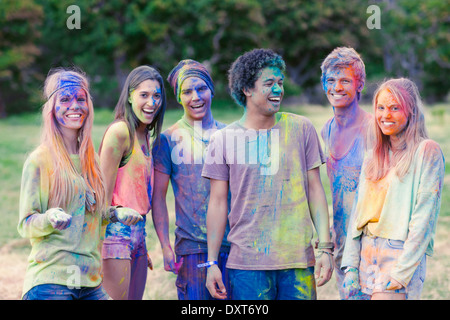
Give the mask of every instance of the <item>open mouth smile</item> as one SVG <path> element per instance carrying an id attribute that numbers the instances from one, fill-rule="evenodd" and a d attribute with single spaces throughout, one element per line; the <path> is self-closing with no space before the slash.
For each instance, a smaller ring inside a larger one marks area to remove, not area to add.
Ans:
<path id="1" fill-rule="evenodd" d="M 156 109 L 145 108 L 141 110 L 146 114 L 151 115 L 153 115 L 155 113 Z"/>
<path id="2" fill-rule="evenodd" d="M 281 97 L 269 97 L 268 100 L 272 102 L 280 103 L 281 101 Z"/>
<path id="3" fill-rule="evenodd" d="M 194 105 L 189 106 L 193 109 L 199 109 L 203 107 L 205 105 L 203 104 L 198 104 Z"/>
<path id="4" fill-rule="evenodd" d="M 65 116 L 68 118 L 71 119 L 78 119 L 82 117 L 82 114 L 69 114 Z"/>

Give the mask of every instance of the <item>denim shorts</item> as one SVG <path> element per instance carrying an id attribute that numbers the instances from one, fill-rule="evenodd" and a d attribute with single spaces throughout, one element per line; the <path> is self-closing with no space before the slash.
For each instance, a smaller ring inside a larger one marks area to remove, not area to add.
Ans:
<path id="1" fill-rule="evenodd" d="M 378 237 L 363 235 L 361 241 L 361 259 L 359 271 L 361 291 L 369 295 L 380 292 L 393 293 L 406 293 L 406 299 L 413 300 L 419 299 L 422 291 L 426 273 L 426 259 L 425 254 L 407 286 L 397 290 L 387 290 L 386 288 L 390 280 L 390 273 L 397 263 L 399 257 L 403 250 L 403 241 L 382 238 Z"/>
<path id="2" fill-rule="evenodd" d="M 316 300 L 317 296 L 316 291 L 316 287 L 314 275 L 314 267 L 302 268 L 279 270 L 247 270 L 229 269 L 229 273 L 232 287 L 232 300 Z"/>
<path id="3" fill-rule="evenodd" d="M 23 297 L 23 300 L 108 300 L 109 297 L 101 284 L 97 287 L 84 287 L 77 289 L 69 289 L 67 286 L 54 284 L 41 284 L 43 285 L 38 285 L 29 290 Z"/>
<path id="4" fill-rule="evenodd" d="M 131 260 L 143 255 L 147 255 L 146 240 L 146 232 L 145 228 L 146 218 L 147 217 L 143 216 L 144 219 L 138 222 L 137 224 L 130 226 L 125 225 L 120 222 L 107 224 L 102 250 L 102 259 L 124 259 Z"/>

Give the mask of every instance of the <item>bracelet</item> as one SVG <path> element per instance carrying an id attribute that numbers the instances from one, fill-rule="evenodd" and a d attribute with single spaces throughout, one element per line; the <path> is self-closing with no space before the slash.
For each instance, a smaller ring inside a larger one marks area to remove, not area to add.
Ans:
<path id="1" fill-rule="evenodd" d="M 319 242 L 317 246 L 317 249 L 331 249 L 333 252 L 334 248 L 334 243 L 332 242 Z"/>
<path id="2" fill-rule="evenodd" d="M 334 256 L 332 255 L 334 254 L 326 251 L 320 251 L 322 250 L 318 251 L 321 253 L 316 257 L 320 258 L 322 255 L 324 253 L 330 256 Z"/>
<path id="3" fill-rule="evenodd" d="M 354 267 L 346 267 L 344 270 L 344 272 L 345 274 L 349 272 L 358 272 L 358 269 Z"/>
<path id="4" fill-rule="evenodd" d="M 207 261 L 206 263 L 198 264 L 197 267 L 200 268 L 204 267 L 208 268 L 213 265 L 217 265 L 219 263 L 216 261 Z"/>

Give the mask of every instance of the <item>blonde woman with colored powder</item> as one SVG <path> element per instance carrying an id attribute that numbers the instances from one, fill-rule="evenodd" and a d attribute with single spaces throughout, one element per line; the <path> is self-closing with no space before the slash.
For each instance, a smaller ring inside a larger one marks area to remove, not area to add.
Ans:
<path id="1" fill-rule="evenodd" d="M 30 154 L 24 164 L 20 197 L 20 214 L 18 231 L 22 236 L 30 239 L 32 249 L 28 261 L 23 290 L 23 300 L 103 300 L 109 298 L 102 286 L 100 246 L 102 223 L 109 220 L 112 214 L 118 216 L 126 223 L 134 223 L 139 215 L 131 210 L 110 208 L 106 205 L 105 194 L 101 172 L 96 156 L 91 138 L 94 113 L 87 77 L 80 71 L 58 68 L 50 72 L 45 82 L 44 94 L 47 101 L 43 107 L 43 127 L 40 145 Z"/>
<path id="2" fill-rule="evenodd" d="M 140 66 L 131 71 L 127 78 L 115 109 L 115 120 L 106 130 L 99 152 L 101 166 L 105 181 L 107 202 L 114 206 L 120 206 L 135 209 L 140 215 L 140 220 L 137 224 L 129 226 L 119 221 L 113 221 L 107 226 L 102 251 L 104 274 L 104 286 L 108 293 L 113 299 L 141 300 L 144 292 L 147 276 L 147 267 L 153 267 L 147 253 L 145 223 L 147 214 L 151 209 L 153 182 L 153 163 L 151 151 L 153 142 L 158 143 L 164 116 L 166 101 L 163 79 L 156 69 L 149 66 Z"/>
<path id="3" fill-rule="evenodd" d="M 344 284 L 348 296 L 353 295 L 359 288 L 373 299 L 420 299 L 426 272 L 426 256 L 432 256 L 437 219 L 440 210 L 445 162 L 440 146 L 434 141 L 428 138 L 420 96 L 416 85 L 408 79 L 402 78 L 385 81 L 375 92 L 373 103 L 375 118 L 375 139 L 373 148 L 365 160 L 362 169 L 359 188 L 346 243 L 341 267 L 346 271 Z"/>

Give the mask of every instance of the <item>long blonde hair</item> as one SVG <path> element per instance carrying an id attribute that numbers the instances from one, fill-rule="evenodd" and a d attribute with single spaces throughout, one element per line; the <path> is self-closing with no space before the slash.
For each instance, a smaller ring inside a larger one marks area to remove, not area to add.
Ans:
<path id="1" fill-rule="evenodd" d="M 374 114 L 376 111 L 379 93 L 386 89 L 392 94 L 401 106 L 408 118 L 406 127 L 399 137 L 401 140 L 398 150 L 391 150 L 390 136 L 384 135 L 377 123 L 375 118 L 374 130 L 375 138 L 372 158 L 368 160 L 365 173 L 368 180 L 377 181 L 385 177 L 389 170 L 394 167 L 397 175 L 400 179 L 406 175 L 409 169 L 416 150 L 420 142 L 428 138 L 423 110 L 423 106 L 418 88 L 411 80 L 404 78 L 387 80 L 380 85 L 374 94 L 373 102 Z M 390 149 L 393 153 L 391 158 L 389 154 Z"/>
<path id="2" fill-rule="evenodd" d="M 85 207 L 92 212 L 105 213 L 106 203 L 105 192 L 100 168 L 97 159 L 91 136 L 94 115 L 92 99 L 89 93 L 89 82 L 85 74 L 80 70 L 70 70 L 62 68 L 51 69 L 45 82 L 44 89 L 44 96 L 47 100 L 42 109 L 43 124 L 41 138 L 41 144 L 47 147 L 52 156 L 53 170 L 49 198 L 49 207 L 59 207 L 64 208 L 73 197 L 76 191 L 75 178 L 80 176 L 75 167 L 65 146 L 61 129 L 55 115 L 55 107 L 57 96 L 57 91 L 62 88 L 69 86 L 78 86 L 82 88 L 86 91 L 87 99 L 87 104 L 89 112 L 78 134 L 78 141 L 79 145 L 78 152 L 80 158 L 81 168 L 81 176 L 85 185 L 87 196 L 91 195 L 90 200 L 95 199 L 95 205 Z"/>

